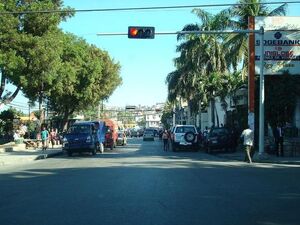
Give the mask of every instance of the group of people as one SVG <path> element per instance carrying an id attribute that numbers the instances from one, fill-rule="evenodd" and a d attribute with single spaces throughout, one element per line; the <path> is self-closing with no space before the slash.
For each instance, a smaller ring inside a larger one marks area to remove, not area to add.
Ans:
<path id="1" fill-rule="evenodd" d="M 244 129 L 240 136 L 241 139 L 243 144 L 245 153 L 245 157 L 244 161 L 250 163 L 254 162 L 253 161 L 253 157 L 255 152 L 254 147 L 254 131 L 249 126 L 245 129 Z M 276 155 L 279 156 L 284 156 L 283 145 L 284 129 L 282 125 L 281 124 L 277 124 L 275 128 L 273 130 L 273 134 L 274 138 Z M 163 150 L 168 152 L 169 148 L 170 133 L 168 130 L 164 130 L 161 137 L 162 137 L 163 143 Z M 208 132 L 208 127 L 205 127 L 205 129 L 203 133 L 204 136 L 206 136 Z"/>
<path id="2" fill-rule="evenodd" d="M 59 137 L 57 132 L 53 127 L 50 131 L 50 132 L 45 128 L 47 127 L 43 127 L 41 132 L 40 134 L 40 138 L 38 137 L 36 138 L 42 140 L 42 149 L 43 151 L 47 149 L 48 148 L 48 144 L 51 143 L 53 149 L 55 144 L 56 145 L 59 144 Z"/>

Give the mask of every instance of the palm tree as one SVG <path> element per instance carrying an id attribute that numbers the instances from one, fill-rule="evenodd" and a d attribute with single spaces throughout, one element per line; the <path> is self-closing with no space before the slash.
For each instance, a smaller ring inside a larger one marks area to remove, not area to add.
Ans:
<path id="1" fill-rule="evenodd" d="M 228 68 L 225 58 L 225 50 L 222 45 L 222 39 L 220 35 L 194 35 L 196 34 L 184 35 L 180 34 L 178 37 L 178 41 L 182 41 L 177 48 L 177 52 L 180 52 L 180 56 L 175 59 L 175 65 L 177 69 L 169 74 L 168 75 L 166 81 L 168 85 L 169 93 L 168 99 L 172 102 L 178 97 L 181 97 L 186 100 L 189 101 L 196 98 L 199 100 L 204 97 L 202 90 L 204 85 L 201 81 L 203 76 L 209 76 L 213 71 L 217 71 L 221 73 L 226 72 Z M 226 20 L 222 13 L 222 14 L 215 16 L 200 9 L 196 9 L 192 11 L 197 14 L 201 21 L 201 24 L 190 24 L 185 26 L 183 30 L 184 31 L 214 30 L 223 28 Z M 195 110 L 198 107 L 194 107 Z"/>
<path id="2" fill-rule="evenodd" d="M 286 9 L 287 5 L 286 3 L 272 10 L 262 3 L 264 2 L 260 0 L 238 0 L 239 5 L 235 5 L 221 12 L 223 14 L 228 16 L 225 17 L 229 18 L 228 22 L 225 24 L 229 27 L 233 29 L 242 30 L 248 29 L 248 16 L 282 16 L 286 14 Z M 240 33 L 233 33 L 228 35 L 226 39 L 224 44 L 229 51 L 229 53 L 227 56 L 228 61 L 230 62 L 234 70 L 236 71 L 239 64 L 242 63 L 242 76 L 245 77 L 248 72 L 248 35 Z"/>

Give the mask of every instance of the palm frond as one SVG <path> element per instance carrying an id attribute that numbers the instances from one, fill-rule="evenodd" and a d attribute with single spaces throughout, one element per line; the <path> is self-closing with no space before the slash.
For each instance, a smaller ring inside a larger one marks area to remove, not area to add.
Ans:
<path id="1" fill-rule="evenodd" d="M 282 16 L 286 15 L 287 7 L 288 6 L 286 2 L 285 4 L 282 5 L 277 8 L 276 8 L 269 13 L 268 16 Z"/>
<path id="2" fill-rule="evenodd" d="M 199 25 L 195 24 L 188 24 L 187 26 L 186 24 L 182 30 L 183 31 L 199 31 L 200 29 Z M 178 34 L 177 37 L 177 41 L 184 40 L 182 39 L 187 39 L 187 35 L 185 34 Z"/>

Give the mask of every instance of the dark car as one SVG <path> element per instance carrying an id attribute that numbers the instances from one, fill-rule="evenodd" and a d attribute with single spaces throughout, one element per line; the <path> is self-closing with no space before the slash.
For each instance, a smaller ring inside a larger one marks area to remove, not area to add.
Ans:
<path id="1" fill-rule="evenodd" d="M 212 128 L 207 135 L 206 140 L 204 146 L 207 152 L 209 153 L 213 150 L 218 150 L 216 149 L 222 150 L 229 151 L 234 149 L 234 138 L 232 132 L 229 128 L 223 127 L 218 127 L 216 128 Z"/>
<path id="2" fill-rule="evenodd" d="M 68 155 L 72 156 L 73 153 L 78 152 L 76 153 L 85 152 L 90 152 L 94 155 L 96 154 L 97 146 L 98 141 L 97 136 L 95 125 L 93 122 L 87 122 L 89 121 L 85 122 L 75 122 L 68 130 L 63 139 L 63 150 L 67 151 Z"/>

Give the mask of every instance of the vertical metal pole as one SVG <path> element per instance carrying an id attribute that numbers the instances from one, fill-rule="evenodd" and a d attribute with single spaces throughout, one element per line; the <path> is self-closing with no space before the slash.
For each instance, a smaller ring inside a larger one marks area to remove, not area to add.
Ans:
<path id="1" fill-rule="evenodd" d="M 31 110 L 30 106 L 31 108 L 30 103 L 29 101 L 28 103 L 29 111 L 28 115 L 29 121 L 30 123 L 30 115 L 31 111 L 29 110 Z"/>
<path id="2" fill-rule="evenodd" d="M 260 27 L 260 71 L 260 95 L 259 114 L 259 155 L 262 155 L 264 152 L 264 112 L 265 114 L 264 107 L 265 96 L 264 85 L 264 41 L 264 28 L 262 27 Z"/>
<path id="3" fill-rule="evenodd" d="M 175 124 L 176 120 L 175 122 L 176 118 L 175 109 L 175 104 L 173 107 L 173 126 L 175 126 L 176 122 Z"/>
<path id="4" fill-rule="evenodd" d="M 98 118 L 96 119 L 100 120 L 100 103 L 99 101 L 98 108 L 97 116 Z"/>

